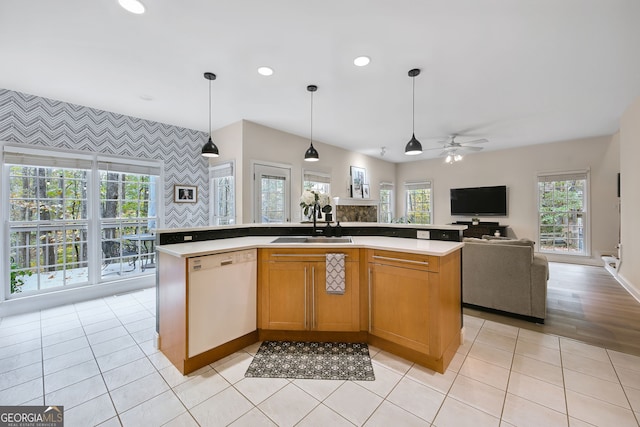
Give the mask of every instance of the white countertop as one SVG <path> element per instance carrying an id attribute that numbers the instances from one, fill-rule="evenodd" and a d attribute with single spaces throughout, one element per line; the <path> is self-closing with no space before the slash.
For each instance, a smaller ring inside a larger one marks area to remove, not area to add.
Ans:
<path id="1" fill-rule="evenodd" d="M 248 236 L 242 237 L 163 245 L 156 246 L 157 251 L 174 256 L 187 258 L 231 251 L 256 248 L 281 248 L 285 247 L 296 248 L 312 248 L 325 247 L 348 248 L 366 248 L 407 252 L 438 256 L 443 256 L 462 248 L 464 243 L 458 242 L 375 236 L 351 236 L 353 243 L 333 243 L 327 244 L 311 243 L 270 243 L 279 236 Z"/>

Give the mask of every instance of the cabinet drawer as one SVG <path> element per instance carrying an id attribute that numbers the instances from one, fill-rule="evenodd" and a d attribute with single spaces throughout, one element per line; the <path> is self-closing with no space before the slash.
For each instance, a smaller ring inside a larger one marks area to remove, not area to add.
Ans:
<path id="1" fill-rule="evenodd" d="M 432 272 L 438 272 L 439 270 L 440 258 L 436 256 L 399 252 L 380 250 L 368 250 L 367 259 L 369 263 L 394 266 Z"/>
<path id="2" fill-rule="evenodd" d="M 321 261 L 325 259 L 326 254 L 331 253 L 341 253 L 345 254 L 345 262 L 355 262 L 359 261 L 359 249 L 345 249 L 341 247 L 328 248 L 320 248 L 298 249 L 285 248 L 271 249 L 260 249 L 260 260 L 273 262 L 284 261 L 290 262 L 293 261 L 309 261 L 314 262 Z"/>

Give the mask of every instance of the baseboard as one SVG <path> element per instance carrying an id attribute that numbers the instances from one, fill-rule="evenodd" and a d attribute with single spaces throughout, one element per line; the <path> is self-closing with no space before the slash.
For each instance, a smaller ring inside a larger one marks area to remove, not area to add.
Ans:
<path id="1" fill-rule="evenodd" d="M 612 275 L 630 295 L 636 299 L 640 304 L 640 290 L 637 289 L 621 275 L 616 271 L 609 271 Z"/>
<path id="2" fill-rule="evenodd" d="M 544 324 L 544 319 L 532 316 L 528 316 L 495 309 L 476 305 L 467 303 L 462 303 L 462 306 L 466 308 L 478 310 L 510 317 L 528 321 L 533 323 Z"/>

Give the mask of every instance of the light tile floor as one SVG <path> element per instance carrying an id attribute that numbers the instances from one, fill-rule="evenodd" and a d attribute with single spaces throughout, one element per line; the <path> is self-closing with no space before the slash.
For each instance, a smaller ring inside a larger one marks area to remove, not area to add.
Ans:
<path id="1" fill-rule="evenodd" d="M 441 375 L 375 348 L 370 348 L 376 380 L 368 382 L 244 378 L 244 373 L 258 348 L 257 344 L 184 377 L 154 347 L 155 313 L 155 290 L 141 291 L 0 319 L 0 405 L 54 404 L 65 406 L 66 426 L 263 426 L 456 426 L 637 426 L 640 418 L 640 357 L 596 347 L 565 338 L 537 333 L 465 315 L 466 337 L 447 372 Z"/>

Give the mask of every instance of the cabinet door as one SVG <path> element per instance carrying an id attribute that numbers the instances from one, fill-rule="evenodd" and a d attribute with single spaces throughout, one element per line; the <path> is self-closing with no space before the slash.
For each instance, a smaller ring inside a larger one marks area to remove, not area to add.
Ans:
<path id="1" fill-rule="evenodd" d="M 264 287 L 262 304 L 262 327 L 266 329 L 285 330 L 305 330 L 308 326 L 307 318 L 308 314 L 307 297 L 308 264 L 299 262 L 269 262 L 263 282 Z"/>
<path id="2" fill-rule="evenodd" d="M 330 294 L 326 292 L 326 262 L 312 262 L 311 266 L 312 292 L 313 297 L 310 321 L 312 329 L 320 331 L 359 331 L 359 297 L 358 262 L 345 262 L 345 294 Z"/>
<path id="3" fill-rule="evenodd" d="M 370 333 L 384 339 L 424 353 L 429 354 L 430 329 L 429 312 L 429 272 L 407 268 L 369 263 L 370 320 Z"/>

